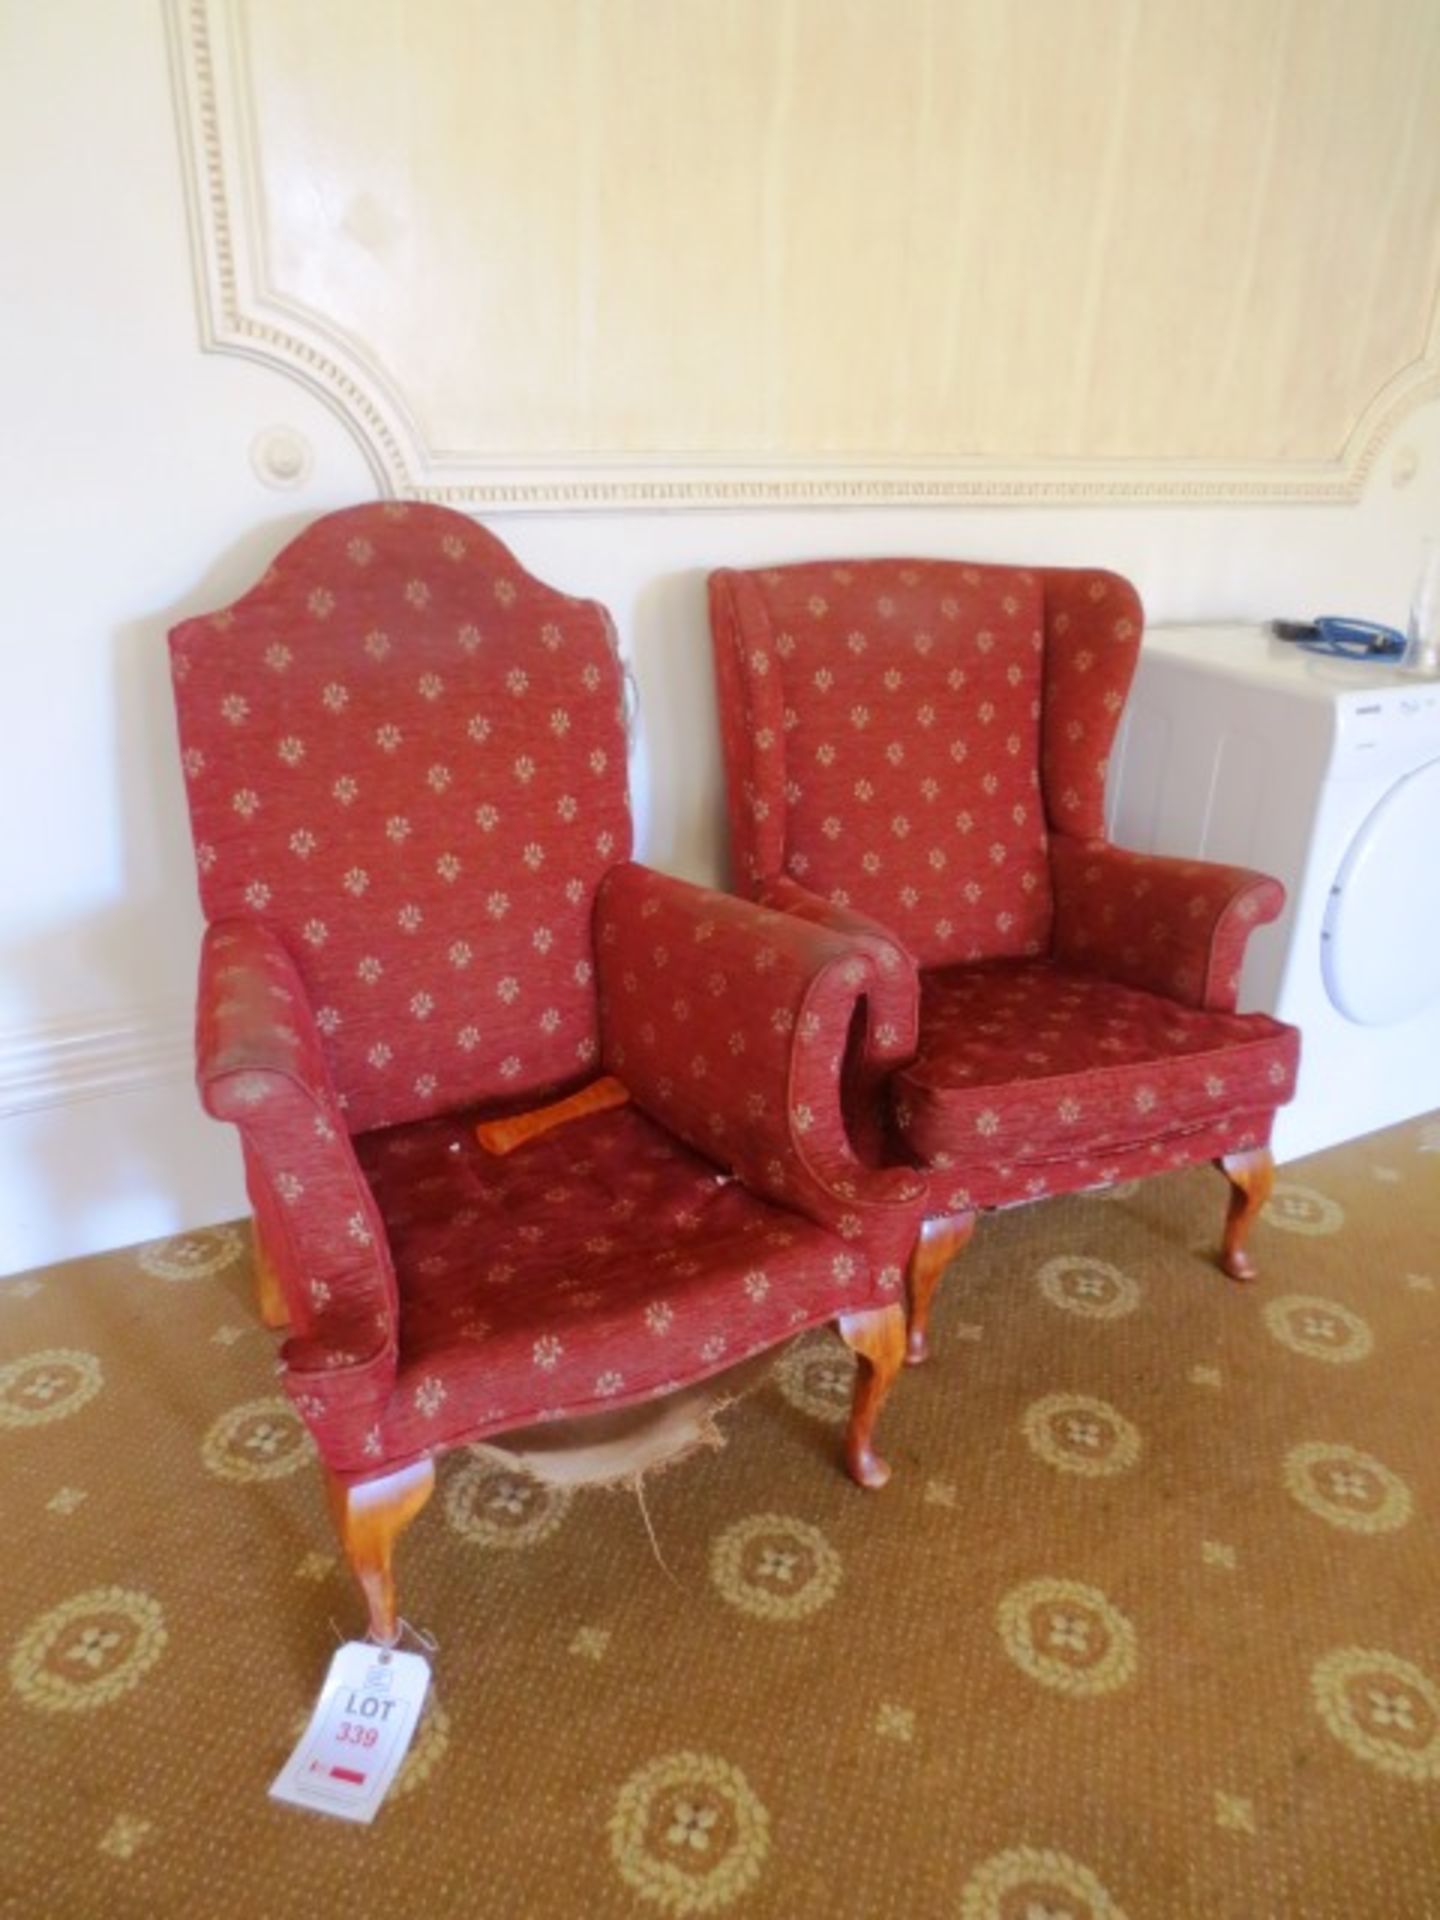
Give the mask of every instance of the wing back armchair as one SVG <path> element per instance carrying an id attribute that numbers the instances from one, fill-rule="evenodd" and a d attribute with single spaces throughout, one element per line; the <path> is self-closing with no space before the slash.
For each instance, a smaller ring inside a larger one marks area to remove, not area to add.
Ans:
<path id="1" fill-rule="evenodd" d="M 1131 585 L 1111 572 L 886 560 L 814 564 L 711 575 L 710 607 L 725 759 L 734 885 L 750 896 L 891 948 L 892 1037 L 903 1058 L 866 1062 L 855 1077 L 887 1088 L 881 1120 L 894 1154 L 930 1170 L 935 1207 L 909 1265 L 910 1359 L 924 1357 L 931 1297 L 944 1266 L 969 1236 L 977 1210 L 1214 1158 L 1233 1185 L 1221 1264 L 1236 1279 L 1255 1271 L 1243 1242 L 1274 1178 L 1267 1146 L 1275 1108 L 1293 1094 L 1299 1035 L 1265 1016 L 1235 1012 L 1245 942 L 1284 905 L 1279 882 L 1246 870 L 1125 852 L 1104 837 L 1106 766 L 1142 639 L 1143 611 Z M 905 980 L 919 999 L 907 1025 Z"/>
<path id="2" fill-rule="evenodd" d="M 300 534 L 253 590 L 221 613 L 186 621 L 171 634 L 173 678 L 206 926 L 197 1019 L 198 1082 L 208 1111 L 240 1128 L 266 1316 L 284 1329 L 283 1384 L 317 1442 L 345 1551 L 366 1592 L 375 1636 L 394 1638 L 393 1540 L 431 1491 L 437 1454 L 484 1436 L 643 1401 L 728 1367 L 808 1326 L 832 1320 L 862 1359 L 845 1458 L 859 1482 L 881 1484 L 873 1421 L 903 1353 L 902 1267 L 926 1201 L 921 1177 L 866 1167 L 851 1151 L 840 1113 L 840 1059 L 882 976 L 873 944 L 650 872 L 631 862 L 620 666 L 607 613 L 533 580 L 499 541 L 456 512 L 390 504 L 332 513 Z M 604 1071 L 622 1077 L 630 1098 L 496 1155 L 481 1145 L 476 1124 L 566 1096 Z"/>

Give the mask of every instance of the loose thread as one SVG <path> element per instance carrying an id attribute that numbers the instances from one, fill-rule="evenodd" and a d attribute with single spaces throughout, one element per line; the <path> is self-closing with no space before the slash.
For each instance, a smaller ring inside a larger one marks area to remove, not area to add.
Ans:
<path id="1" fill-rule="evenodd" d="M 671 1582 L 683 1591 L 683 1584 L 674 1574 L 665 1561 L 659 1547 L 658 1540 L 648 1511 L 643 1484 L 643 1476 L 637 1473 L 629 1483 L 635 1494 L 655 1558 L 662 1571 Z"/>

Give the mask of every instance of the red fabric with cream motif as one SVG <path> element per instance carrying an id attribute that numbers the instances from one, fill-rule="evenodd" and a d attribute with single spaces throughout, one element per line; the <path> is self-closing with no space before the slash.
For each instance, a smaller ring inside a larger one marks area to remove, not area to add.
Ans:
<path id="1" fill-rule="evenodd" d="M 839 1069 L 856 1009 L 883 987 L 876 945 L 630 866 L 620 670 L 605 610 L 533 581 L 493 536 L 446 509 L 400 505 L 355 508 L 318 521 L 283 553 L 258 587 L 223 614 L 186 622 L 171 635 L 177 705 L 206 918 L 197 1021 L 198 1078 L 208 1110 L 240 1127 L 257 1226 L 290 1313 L 283 1379 L 333 1470 L 368 1474 L 486 1433 L 644 1399 L 726 1366 L 811 1324 L 891 1300 L 926 1201 L 921 1177 L 865 1168 L 848 1152 Z M 475 1141 L 477 1120 L 567 1091 L 600 1070 L 632 1070 L 634 1104 L 572 1123 L 496 1158 Z M 673 957 L 637 1026 L 624 975 L 653 972 L 658 931 Z M 691 1005 L 714 1059 L 701 1074 L 679 1000 Z"/>
<path id="2" fill-rule="evenodd" d="M 852 561 L 712 575 L 710 599 L 735 880 L 748 893 L 838 924 L 877 923 L 908 956 L 919 1025 L 910 1058 L 890 1061 L 890 1118 L 911 1157 L 942 1172 L 934 1195 L 955 1208 L 1090 1184 L 1116 1165 L 1176 1164 L 1267 1141 L 1275 1107 L 1293 1094 L 1299 1035 L 1275 1021 L 1234 1012 L 1246 941 L 1285 901 L 1279 882 L 1244 870 L 1121 852 L 1103 839 L 1107 763 L 1141 644 L 1143 613 L 1133 587 L 1112 573 L 919 561 Z"/>
<path id="3" fill-rule="evenodd" d="M 402 1122 L 488 1098 L 510 1098 L 577 1077 L 599 1057 L 589 917 L 600 876 L 631 850 L 620 674 L 607 614 L 597 604 L 568 598 L 530 578 L 494 536 L 458 515 L 415 506 L 372 506 L 326 517 L 301 534 L 253 591 L 220 615 L 185 622 L 172 635 L 173 668 L 203 905 L 208 919 L 253 916 L 276 930 L 294 957 L 351 1130 Z"/>

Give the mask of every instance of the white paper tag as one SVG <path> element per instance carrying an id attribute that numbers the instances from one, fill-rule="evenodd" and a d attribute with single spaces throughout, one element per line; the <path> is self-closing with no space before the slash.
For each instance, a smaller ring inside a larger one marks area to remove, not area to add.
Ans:
<path id="1" fill-rule="evenodd" d="M 417 1726 L 430 1681 L 430 1667 L 422 1655 L 350 1641 L 335 1653 L 313 1714 L 295 1749 L 270 1788 L 270 1797 L 354 1822 L 372 1822 L 405 1756 Z"/>

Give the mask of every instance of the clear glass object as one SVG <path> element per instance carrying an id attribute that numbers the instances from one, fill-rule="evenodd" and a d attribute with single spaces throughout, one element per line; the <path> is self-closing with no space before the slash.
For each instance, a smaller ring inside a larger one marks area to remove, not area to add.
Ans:
<path id="1" fill-rule="evenodd" d="M 1440 538 L 1428 538 L 1423 543 L 1421 568 L 1416 584 L 1411 607 L 1404 664 L 1413 671 L 1440 674 Z"/>

